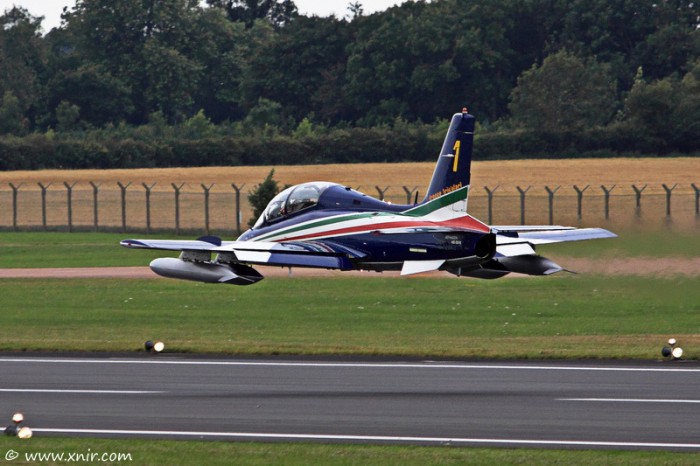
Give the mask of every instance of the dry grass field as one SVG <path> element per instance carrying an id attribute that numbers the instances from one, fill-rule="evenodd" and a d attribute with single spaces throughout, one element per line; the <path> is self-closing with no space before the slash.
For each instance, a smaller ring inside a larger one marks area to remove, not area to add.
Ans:
<path id="1" fill-rule="evenodd" d="M 356 187 L 391 186 L 426 186 L 431 176 L 435 162 L 422 163 L 321 165 L 234 167 L 214 167 L 147 169 L 89 170 L 53 170 L 0 172 L 0 185 L 5 189 L 8 182 L 34 185 L 38 182 L 60 185 L 65 181 L 86 184 L 90 182 L 115 185 L 117 181 L 148 184 L 157 183 L 155 189 L 171 190 L 170 183 L 187 183 L 198 187 L 200 183 L 215 184 L 214 190 L 230 191 L 230 183 L 243 184 L 253 186 L 261 181 L 274 167 L 276 179 L 282 184 L 294 184 L 317 180 L 332 181 Z M 661 189 L 661 183 L 700 184 L 700 157 L 680 157 L 676 158 L 628 158 L 551 160 L 547 159 L 474 162 L 472 166 L 472 181 L 475 186 L 487 185 L 524 186 L 605 184 L 638 185 L 650 184 Z"/>
<path id="2" fill-rule="evenodd" d="M 334 181 L 378 197 L 376 186 L 385 191 L 387 201 L 406 204 L 407 196 L 403 187 L 423 193 L 432 173 L 434 162 L 394 164 L 364 164 L 262 167 L 218 167 L 116 170 L 53 170 L 0 172 L 0 227 L 8 228 L 13 226 L 11 183 L 19 188 L 17 200 L 17 226 L 34 228 L 42 226 L 40 183 L 48 186 L 46 199 L 48 228 L 67 226 L 67 190 L 63 182 L 73 185 L 72 224 L 83 229 L 94 224 L 92 181 L 99 186 L 98 203 L 98 222 L 101 227 L 121 227 L 121 191 L 116 182 L 131 183 L 126 191 L 126 220 L 129 229 L 146 229 L 145 184 L 152 187 L 151 206 L 151 228 L 156 229 L 173 229 L 175 208 L 173 183 L 182 187 L 180 202 L 181 228 L 198 230 L 204 228 L 204 186 L 211 187 L 209 225 L 212 230 L 229 230 L 235 227 L 235 198 L 231 182 L 243 187 L 241 216 L 244 224 L 252 216 L 245 194 L 265 178 L 271 168 L 275 168 L 275 178 L 281 185 L 320 180 Z M 695 192 L 691 185 L 700 186 L 700 158 L 639 158 L 548 160 L 521 160 L 474 162 L 472 168 L 472 193 L 470 197 L 470 212 L 484 220 L 488 220 L 486 186 L 492 189 L 498 186 L 493 203 L 493 223 L 520 223 L 520 199 L 517 187 L 530 188 L 526 195 L 526 223 L 549 223 L 549 206 L 546 185 L 553 190 L 559 186 L 553 205 L 554 222 L 574 224 L 639 224 L 658 226 L 671 222 L 685 229 L 698 227 L 695 215 Z M 678 184 L 672 195 L 672 217 L 667 217 L 664 183 L 669 187 Z M 580 188 L 591 185 L 584 194 L 581 220 L 577 214 L 577 197 L 574 185 Z M 643 193 L 641 211 L 636 210 L 633 186 L 647 186 Z M 601 185 L 612 189 L 609 207 L 609 219 L 605 219 L 604 195 Z"/>

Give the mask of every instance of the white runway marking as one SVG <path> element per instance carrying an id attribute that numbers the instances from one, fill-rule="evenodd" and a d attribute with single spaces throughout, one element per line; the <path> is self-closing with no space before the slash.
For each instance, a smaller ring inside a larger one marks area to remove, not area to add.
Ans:
<path id="1" fill-rule="evenodd" d="M 0 389 L 0 392 L 21 393 L 44 393 L 67 394 L 127 394 L 125 395 L 134 394 L 162 394 L 167 392 L 159 391 L 129 390 L 101 390 L 57 389 L 38 389 L 16 388 L 11 389 Z"/>
<path id="2" fill-rule="evenodd" d="M 687 368 L 679 367 L 623 367 L 601 366 L 561 366 L 494 364 L 474 364 L 434 363 L 430 362 L 416 363 L 368 363 L 334 362 L 280 361 L 238 361 L 155 359 L 100 359 L 88 358 L 84 359 L 20 358 L 0 358 L 0 362 L 17 363 L 84 364 L 123 364 L 146 365 L 181 365 L 204 366 L 243 366 L 302 367 L 361 368 L 402 369 L 406 368 L 417 369 L 481 369 L 516 370 L 571 371 L 633 372 L 679 372 L 700 373 L 700 367 Z"/>
<path id="3" fill-rule="evenodd" d="M 607 398 L 560 398 L 556 401 L 568 401 L 591 402 L 609 402 L 632 403 L 677 403 L 700 404 L 700 400 L 684 399 L 629 399 Z"/>
<path id="4" fill-rule="evenodd" d="M 479 444 L 564 447 L 568 446 L 591 447 L 642 448 L 659 448 L 700 449 L 700 443 L 668 443 L 622 442 L 562 440 L 503 439 L 473 438 L 429 437 L 382 436 L 360 435 L 291 434 L 281 433 L 211 432 L 187 431 L 124 430 L 80 429 L 46 428 L 32 428 L 36 432 L 63 434 L 112 435 L 209 438 L 214 438 L 272 440 L 302 440 L 335 441 L 378 442 L 409 443 L 422 443 L 446 445 L 451 444 Z"/>

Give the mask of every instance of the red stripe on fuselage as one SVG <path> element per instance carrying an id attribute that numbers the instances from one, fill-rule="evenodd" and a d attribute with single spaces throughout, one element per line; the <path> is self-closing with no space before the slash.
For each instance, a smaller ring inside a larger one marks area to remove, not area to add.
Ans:
<path id="1" fill-rule="evenodd" d="M 445 226 L 457 228 L 462 228 L 475 231 L 486 233 L 490 233 L 490 227 L 480 221 L 469 215 L 465 216 L 440 222 L 437 223 L 441 226 Z"/>
<path id="2" fill-rule="evenodd" d="M 455 228 L 478 232 L 489 233 L 490 229 L 488 226 L 468 215 L 464 217 L 439 222 L 417 221 L 397 221 L 343 228 L 327 231 L 302 235 L 281 238 L 273 241 L 292 241 L 323 237 L 375 231 L 384 229 L 401 228 L 440 227 L 446 227 Z"/>

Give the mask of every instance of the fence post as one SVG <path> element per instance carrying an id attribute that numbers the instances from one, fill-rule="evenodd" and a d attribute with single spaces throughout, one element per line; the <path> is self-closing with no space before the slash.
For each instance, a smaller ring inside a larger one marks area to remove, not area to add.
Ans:
<path id="1" fill-rule="evenodd" d="M 497 185 L 496 187 L 491 190 L 488 186 L 483 186 L 487 193 L 488 201 L 488 223 L 491 224 L 492 222 L 492 208 L 493 196 L 495 192 L 499 189 L 500 185 Z"/>
<path id="2" fill-rule="evenodd" d="M 390 187 L 390 186 L 385 187 L 383 190 L 378 186 L 375 186 L 375 188 L 379 194 L 379 200 L 381 200 L 383 201 L 385 197 L 385 193 L 387 192 Z"/>
<path id="3" fill-rule="evenodd" d="M 236 228 L 237 234 L 241 234 L 241 228 L 242 218 L 240 204 L 240 193 L 245 184 L 238 186 L 232 182 L 231 186 L 235 191 L 236 221 Z"/>
<path id="4" fill-rule="evenodd" d="M 531 186 L 529 186 L 525 189 L 524 190 L 518 186 L 515 187 L 519 191 L 520 195 L 520 199 L 521 221 L 521 225 L 525 225 L 525 197 L 526 193 L 530 190 Z"/>
<path id="5" fill-rule="evenodd" d="M 37 183 L 41 189 L 41 193 L 42 215 L 42 222 L 43 230 L 45 231 L 47 230 L 47 226 L 46 203 L 46 195 L 47 189 L 51 186 L 52 182 L 45 185 L 40 182 Z"/>
<path id="6" fill-rule="evenodd" d="M 554 195 L 560 188 L 560 186 L 558 186 L 553 190 L 551 189 L 547 186 L 545 186 L 545 190 L 546 190 L 548 194 L 549 212 L 549 224 L 552 225 L 554 224 L 553 219 L 553 205 Z"/>
<path id="7" fill-rule="evenodd" d="M 10 182 L 9 185 L 12 190 L 12 196 L 13 214 L 12 219 L 13 217 L 13 230 L 17 232 L 17 212 L 18 194 L 19 188 L 24 184 L 22 183 L 16 186 Z"/>
<path id="8" fill-rule="evenodd" d="M 210 232 L 209 223 L 209 203 L 210 189 L 215 185 L 213 183 L 207 187 L 205 184 L 200 184 L 204 191 L 204 199 L 205 221 L 205 231 L 208 236 Z"/>
<path id="9" fill-rule="evenodd" d="M 700 188 L 695 185 L 695 183 L 692 183 L 691 185 L 695 192 L 695 212 L 696 216 L 700 216 Z"/>
<path id="10" fill-rule="evenodd" d="M 666 184 L 662 184 L 663 187 L 666 192 L 666 216 L 670 218 L 671 216 L 671 194 L 673 190 L 677 187 L 677 184 L 675 184 L 671 187 L 669 188 Z"/>
<path id="11" fill-rule="evenodd" d="M 68 226 L 68 231 L 71 232 L 73 231 L 72 224 L 72 191 L 73 187 L 78 183 L 76 182 L 70 184 L 64 181 L 63 183 L 67 190 L 67 204 Z"/>
<path id="12" fill-rule="evenodd" d="M 143 182 L 142 181 L 142 185 L 145 189 L 146 199 L 146 226 L 147 234 L 150 234 L 151 230 L 150 202 L 151 190 L 156 184 L 154 181 L 150 186 Z"/>
<path id="13" fill-rule="evenodd" d="M 610 194 L 616 186 L 616 184 L 615 183 L 612 187 L 608 188 L 601 184 L 601 188 L 604 192 L 605 206 L 605 220 L 609 219 L 609 204 Z"/>
<path id="14" fill-rule="evenodd" d="M 417 192 L 418 187 L 416 186 L 414 186 L 414 188 L 409 190 L 405 185 L 402 187 L 405 193 L 406 193 L 407 199 L 406 203 L 409 204 L 411 204 L 411 200 L 413 192 Z"/>
<path id="15" fill-rule="evenodd" d="M 126 232 L 126 190 L 132 183 L 130 182 L 125 185 L 118 181 L 117 183 L 121 190 L 121 208 L 122 228 L 122 232 Z"/>
<path id="16" fill-rule="evenodd" d="M 671 194 L 678 184 L 679 183 L 677 183 L 670 187 L 670 188 L 664 184 L 660 185 L 664 187 L 664 191 L 666 191 L 666 217 L 670 217 L 671 215 Z"/>
<path id="17" fill-rule="evenodd" d="M 584 192 L 590 187 L 590 185 L 586 185 L 583 189 L 580 188 L 576 185 L 573 186 L 577 194 L 577 209 L 578 221 L 582 220 L 582 201 Z"/>
<path id="18" fill-rule="evenodd" d="M 642 192 L 646 189 L 647 185 L 647 184 L 640 188 L 638 188 L 635 184 L 631 185 L 635 193 L 636 206 L 635 211 L 637 216 L 640 217 L 641 215 L 641 198 Z"/>
<path id="19" fill-rule="evenodd" d="M 94 231 L 97 232 L 98 230 L 98 222 L 99 218 L 98 213 L 98 192 L 100 185 L 91 181 L 88 183 L 92 186 L 93 192 L 93 219 Z"/>
<path id="20" fill-rule="evenodd" d="M 175 192 L 175 217 L 176 235 L 180 236 L 180 215 L 179 202 L 180 192 L 185 183 L 181 183 L 179 186 L 174 183 L 170 183 Z"/>

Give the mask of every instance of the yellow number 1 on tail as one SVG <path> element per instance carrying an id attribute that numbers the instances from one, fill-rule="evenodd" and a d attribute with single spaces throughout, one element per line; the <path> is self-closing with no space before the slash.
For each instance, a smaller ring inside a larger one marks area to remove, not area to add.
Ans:
<path id="1" fill-rule="evenodd" d="M 461 144 L 459 140 L 457 140 L 454 145 L 453 150 L 455 151 L 454 156 L 453 168 L 453 172 L 457 172 L 459 157 L 460 150 L 461 146 Z"/>

